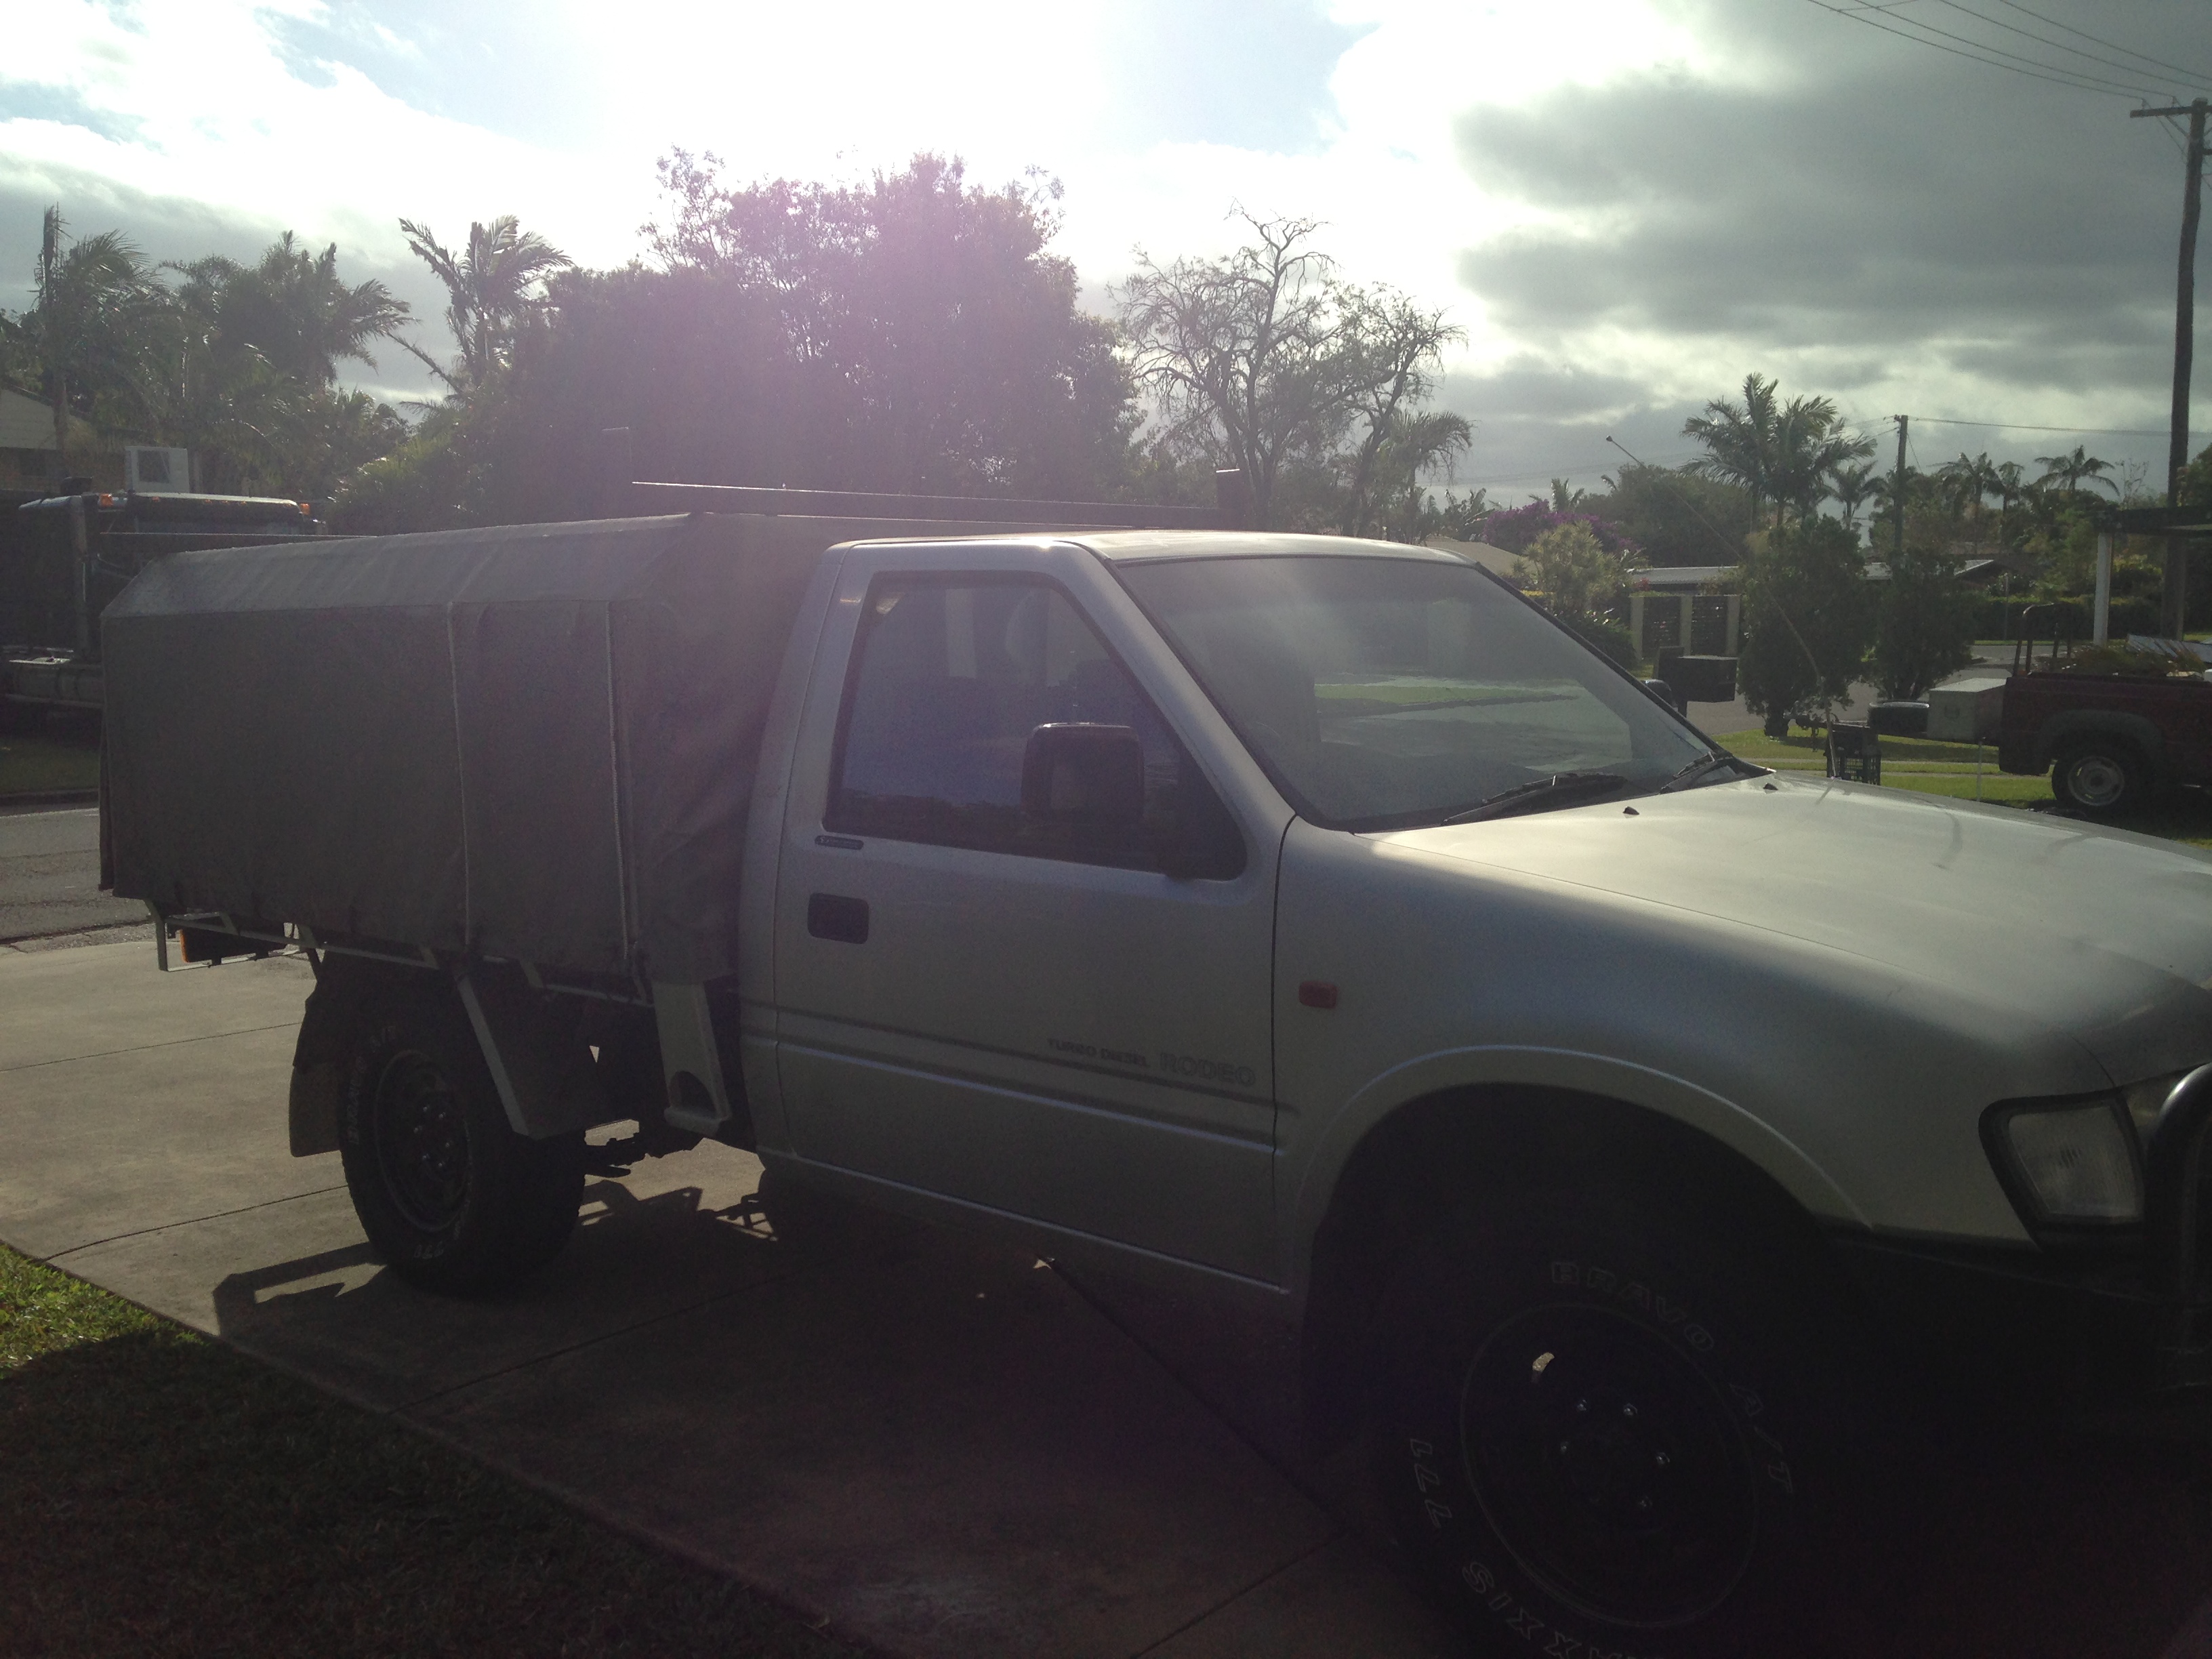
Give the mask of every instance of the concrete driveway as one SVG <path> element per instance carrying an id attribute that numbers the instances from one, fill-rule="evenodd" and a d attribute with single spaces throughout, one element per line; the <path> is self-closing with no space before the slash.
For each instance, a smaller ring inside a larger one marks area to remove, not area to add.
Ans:
<path id="1" fill-rule="evenodd" d="M 160 976 L 147 944 L 0 952 L 0 1239 L 464 1449 L 636 1536 L 747 1583 L 879 1650 L 912 1655 L 1426 1656 L 1461 1650 L 1392 1571 L 1358 1510 L 1346 1464 L 1303 1464 L 1279 1411 L 1279 1356 L 1195 1309 L 1104 1281 L 1079 1285 L 1024 1255 L 900 1224 L 836 1261 L 800 1257 L 768 1236 L 750 1209 L 758 1163 L 715 1146 L 592 1179 L 577 1238 L 551 1270 L 514 1297 L 472 1304 L 422 1296 L 381 1270 L 365 1249 L 334 1157 L 286 1156 L 283 1093 L 307 969 L 285 961 Z M 2039 1427 L 1984 1437 L 1940 1476 L 1943 1523 L 1912 1583 L 1868 1586 L 1869 1599 L 1895 1626 L 1870 1653 L 2212 1659 L 2212 1480 L 2200 1412 L 2051 1431 Z"/>
<path id="2" fill-rule="evenodd" d="M 148 912 L 138 901 L 114 899 L 99 890 L 98 815 L 94 807 L 0 807 L 0 942 L 146 922 Z"/>

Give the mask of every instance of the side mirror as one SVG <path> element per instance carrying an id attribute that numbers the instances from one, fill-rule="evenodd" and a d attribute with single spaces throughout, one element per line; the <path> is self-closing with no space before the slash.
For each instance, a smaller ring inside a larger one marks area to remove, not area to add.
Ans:
<path id="1" fill-rule="evenodd" d="M 1686 712 L 1681 700 L 1674 687 L 1668 681 L 1651 678 L 1642 682 L 1646 690 L 1678 715 L 1684 715 Z"/>
<path id="2" fill-rule="evenodd" d="M 1022 770 L 1021 804 L 1024 815 L 1036 820 L 1070 822 L 1100 827 L 1135 827 L 1142 819 L 1145 803 L 1144 755 L 1140 738 L 1130 726 L 1054 722 L 1035 727 L 1025 744 Z"/>

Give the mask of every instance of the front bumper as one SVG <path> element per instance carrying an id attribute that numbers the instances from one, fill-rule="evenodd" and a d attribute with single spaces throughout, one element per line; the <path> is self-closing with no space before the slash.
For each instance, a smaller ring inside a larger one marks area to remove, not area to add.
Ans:
<path id="1" fill-rule="evenodd" d="M 1885 1324 L 1905 1335 L 1937 1375 L 1971 1387 L 2012 1393 L 2100 1395 L 2212 1385 L 2212 1194 L 2206 1194 L 2207 1143 L 2212 1143 L 2212 1065 L 2185 1077 L 2168 1097 L 2145 1153 L 2145 1224 L 2133 1243 L 2091 1251 L 2054 1245 L 2017 1248 L 1903 1240 L 1860 1233 L 1833 1237 L 1835 1252 Z"/>

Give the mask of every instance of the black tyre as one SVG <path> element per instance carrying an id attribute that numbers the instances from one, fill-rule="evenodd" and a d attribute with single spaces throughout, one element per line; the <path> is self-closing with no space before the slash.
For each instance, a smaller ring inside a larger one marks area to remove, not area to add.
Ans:
<path id="1" fill-rule="evenodd" d="M 1824 1651 L 1826 1585 L 1846 1573 L 1839 1554 L 1858 1510 L 1845 1490 L 1868 1437 L 1841 1385 L 1838 1357 L 1806 1321 L 1805 1285 L 1766 1282 L 1758 1252 L 1716 1249 L 1688 1230 L 1597 1213 L 1565 1197 L 1521 1207 L 1514 1218 L 1456 1215 L 1413 1251 L 1386 1295 L 1378 1316 L 1382 1369 L 1374 1445 L 1382 1490 L 1401 1540 L 1435 1588 L 1467 1619 L 1484 1650 L 1594 1655 L 1798 1655 Z"/>
<path id="2" fill-rule="evenodd" d="M 2060 746 L 2055 753 L 2052 777 L 2053 793 L 2063 805 L 2085 815 L 2099 817 L 2118 816 L 2131 811 L 2146 803 L 2151 790 L 2150 769 L 2133 746 L 2117 739 L 2091 738 L 2072 740 Z"/>
<path id="3" fill-rule="evenodd" d="M 575 1226 L 585 1171 L 582 1133 L 534 1140 L 513 1132 L 464 1014 L 452 996 L 427 992 L 417 997 L 388 996 L 364 1010 L 352 1050 L 340 1111 L 340 1151 L 355 1208 L 374 1249 L 403 1277 L 426 1288 L 463 1295 L 507 1288 L 544 1266 L 562 1249 Z"/>

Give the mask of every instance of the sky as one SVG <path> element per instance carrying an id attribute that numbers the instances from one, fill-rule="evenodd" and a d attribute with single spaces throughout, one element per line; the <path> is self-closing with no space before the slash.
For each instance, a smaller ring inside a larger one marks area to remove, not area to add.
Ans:
<path id="1" fill-rule="evenodd" d="M 76 233 L 120 228 L 153 258 L 252 257 L 284 229 L 338 249 L 343 275 L 385 280 L 423 319 L 415 337 L 445 356 L 441 295 L 398 232 L 404 216 L 457 241 L 471 221 L 510 211 L 586 265 L 630 260 L 658 207 L 653 161 L 673 145 L 718 154 L 730 178 L 863 179 L 926 149 L 960 156 L 985 185 L 1041 173 L 1062 185 L 1059 241 L 1102 313 L 1137 256 L 1216 255 L 1239 240 L 1237 213 L 1310 218 L 1346 277 L 1406 290 L 1462 327 L 1437 398 L 1476 427 L 1453 482 L 1516 501 L 1559 475 L 1590 485 L 1622 459 L 1607 436 L 1655 463 L 1691 458 L 1681 422 L 1759 371 L 1793 392 L 1826 393 L 1893 457 L 1893 414 L 1910 413 L 1916 465 L 1977 452 L 2026 461 L 2080 444 L 2163 485 L 2184 162 L 2172 122 L 2130 119 L 2130 107 L 2212 94 L 2212 7 L 2199 0 L 896 0 L 811 5 L 594 0 L 44 0 L 38 50 L 0 60 L 0 307 L 26 304 L 41 209 L 58 202 Z M 392 399 L 426 396 L 423 373 L 396 349 L 353 378 Z M 2197 377 L 2192 452 L 2212 433 L 2212 345 Z"/>

